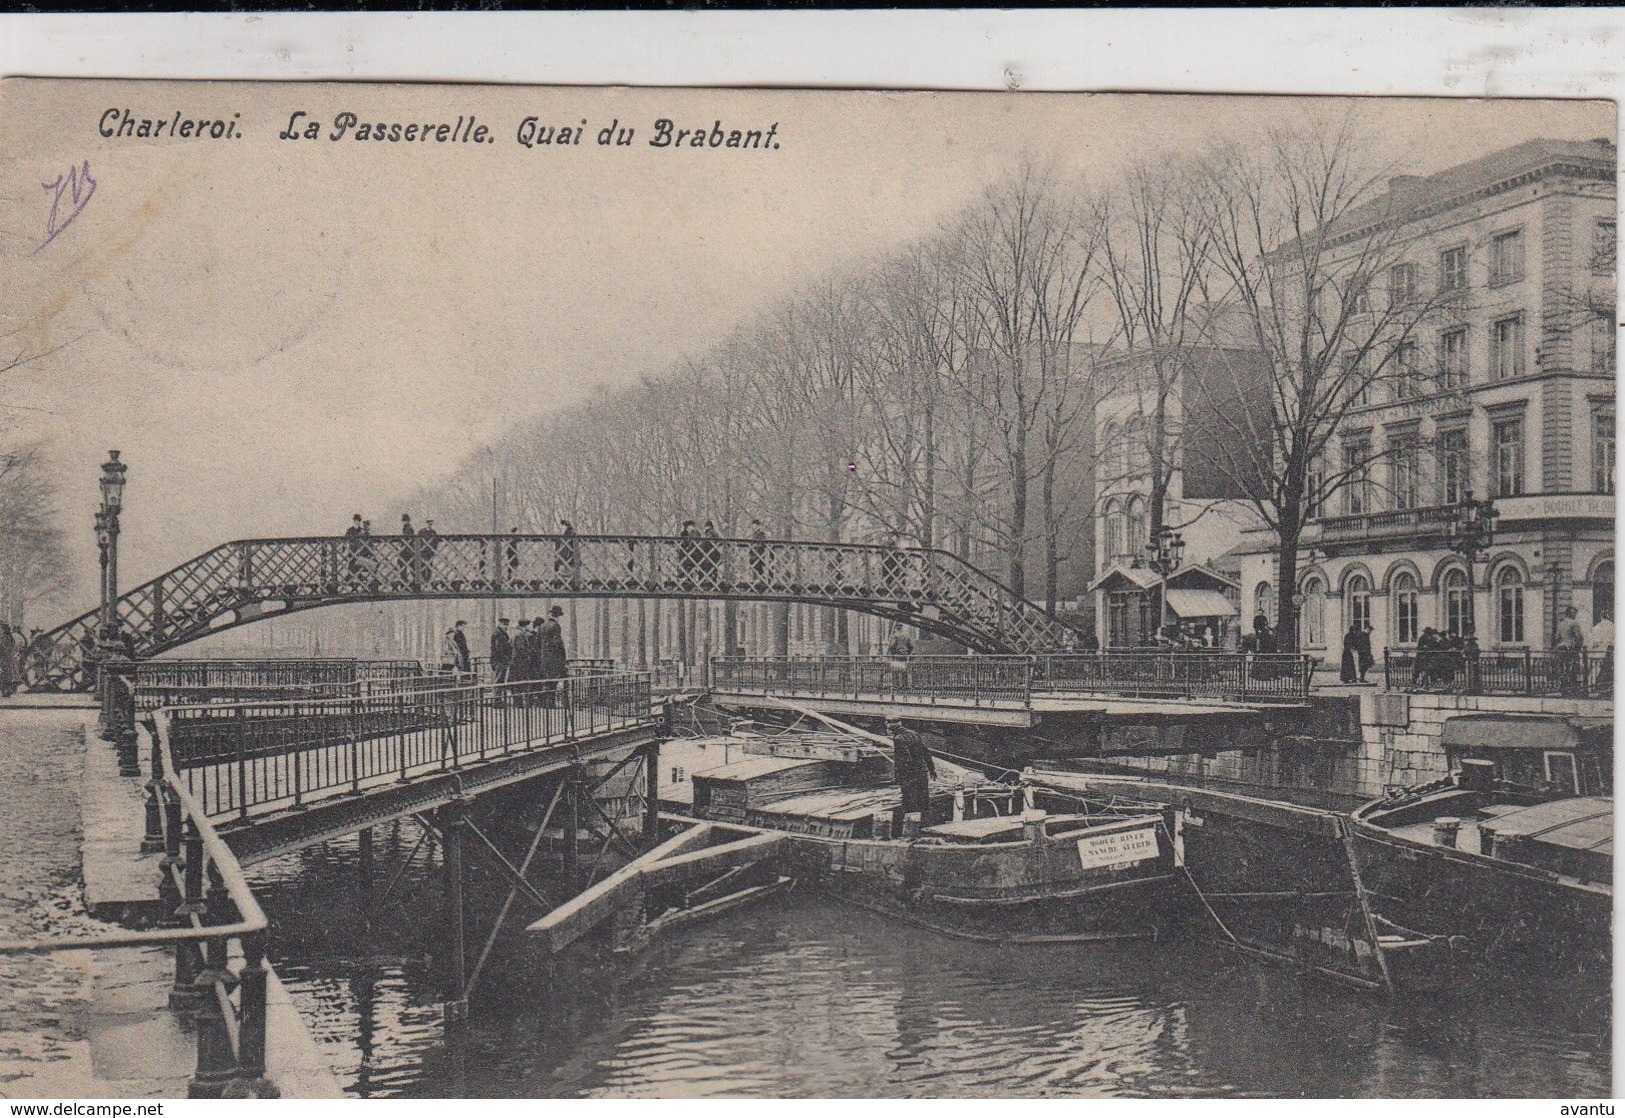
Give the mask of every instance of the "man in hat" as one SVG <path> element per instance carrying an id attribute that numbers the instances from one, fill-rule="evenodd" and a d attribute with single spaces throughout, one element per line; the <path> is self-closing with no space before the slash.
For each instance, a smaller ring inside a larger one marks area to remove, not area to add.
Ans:
<path id="1" fill-rule="evenodd" d="M 512 638 L 508 628 L 511 619 L 504 617 L 498 619 L 498 625 L 490 637 L 490 661 L 493 683 L 500 684 L 507 682 L 508 671 L 512 660 L 513 650 Z"/>
<path id="2" fill-rule="evenodd" d="M 352 516 L 352 521 L 345 534 L 347 557 L 347 574 L 349 582 L 353 584 L 359 582 L 361 570 L 361 555 L 363 548 L 363 517 L 357 513 Z"/>
<path id="3" fill-rule="evenodd" d="M 522 703 L 528 703 L 530 689 L 526 684 L 536 678 L 537 650 L 535 635 L 531 630 L 531 619 L 523 618 L 518 621 L 517 632 L 512 643 L 511 654 L 507 677 L 508 682 L 518 685 L 509 690 Z"/>
<path id="4" fill-rule="evenodd" d="M 455 623 L 452 633 L 452 639 L 455 662 L 455 669 L 458 673 L 466 675 L 470 673 L 472 669 L 471 651 L 468 644 L 466 632 L 467 620 L 458 619 Z"/>
<path id="5" fill-rule="evenodd" d="M 539 659 L 538 678 L 545 681 L 542 688 L 543 706 L 550 707 L 555 705 L 557 685 L 554 681 L 563 680 L 567 677 L 567 655 L 559 619 L 565 611 L 556 604 L 550 607 L 547 619 L 536 618 L 536 625 Z"/>
<path id="6" fill-rule="evenodd" d="M 917 814 L 923 824 L 929 805 L 929 782 L 936 774 L 934 759 L 918 733 L 905 725 L 899 717 L 887 717 L 886 728 L 893 740 L 894 774 L 902 792 L 902 801 L 895 818 L 894 833 L 900 833 L 904 819 L 911 814 Z"/>

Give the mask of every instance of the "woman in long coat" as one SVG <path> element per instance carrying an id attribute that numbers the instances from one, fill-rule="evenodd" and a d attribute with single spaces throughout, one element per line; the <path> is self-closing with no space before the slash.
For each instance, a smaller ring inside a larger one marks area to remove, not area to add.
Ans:
<path id="1" fill-rule="evenodd" d="M 1340 683 L 1351 684 L 1359 681 L 1359 661 L 1358 650 L 1362 635 L 1357 625 L 1351 621 L 1349 629 L 1344 635 L 1340 665 Z"/>

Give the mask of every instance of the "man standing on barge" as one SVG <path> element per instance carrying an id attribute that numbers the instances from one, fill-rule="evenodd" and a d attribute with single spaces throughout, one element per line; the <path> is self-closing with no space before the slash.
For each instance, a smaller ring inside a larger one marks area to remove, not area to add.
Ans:
<path id="1" fill-rule="evenodd" d="M 894 750 L 894 774 L 902 792 L 902 802 L 895 819 L 894 834 L 901 834 L 904 819 L 911 814 L 917 814 L 924 824 L 929 804 L 929 781 L 936 776 L 935 761 L 918 732 L 905 726 L 900 718 L 887 718 L 886 727 L 893 740 Z"/>

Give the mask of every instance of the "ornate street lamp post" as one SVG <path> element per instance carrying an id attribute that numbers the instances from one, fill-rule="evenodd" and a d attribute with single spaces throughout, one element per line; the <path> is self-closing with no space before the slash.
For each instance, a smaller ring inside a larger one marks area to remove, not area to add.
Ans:
<path id="1" fill-rule="evenodd" d="M 127 466 L 119 461 L 120 451 L 110 449 L 108 461 L 101 466 L 100 488 L 102 504 L 96 515 L 95 521 L 103 574 L 101 627 L 106 639 L 111 640 L 117 635 L 118 542 L 123 495 Z"/>
<path id="2" fill-rule="evenodd" d="M 1168 577 L 1181 566 L 1184 547 L 1184 542 L 1180 533 L 1163 527 L 1157 531 L 1146 545 L 1147 564 L 1160 575 L 1159 600 L 1159 636 L 1165 631 L 1167 624 L 1166 594 Z"/>
<path id="3" fill-rule="evenodd" d="M 1452 551 L 1462 556 L 1467 566 L 1468 593 L 1465 635 L 1476 635 L 1476 577 L 1474 567 L 1477 556 L 1488 550 L 1493 542 L 1494 521 L 1498 515 L 1492 499 L 1476 501 L 1469 489 L 1455 505 L 1449 507 L 1448 544 Z"/>

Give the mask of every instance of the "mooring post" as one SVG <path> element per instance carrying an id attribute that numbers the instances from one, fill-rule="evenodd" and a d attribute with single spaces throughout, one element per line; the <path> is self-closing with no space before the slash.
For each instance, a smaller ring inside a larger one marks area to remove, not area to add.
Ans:
<path id="1" fill-rule="evenodd" d="M 463 848 L 466 808 L 465 801 L 459 797 L 451 800 L 438 811 L 443 847 L 443 880 L 446 914 L 446 951 L 444 1020 L 448 1028 L 459 1027 L 466 1023 L 468 1009 L 467 1000 L 464 903 L 463 892 Z"/>
<path id="2" fill-rule="evenodd" d="M 660 742 L 656 740 L 642 747 L 644 762 L 645 786 L 645 808 L 643 824 L 643 836 L 646 842 L 654 843 L 660 839 L 659 798 L 660 755 Z"/>
<path id="3" fill-rule="evenodd" d="M 374 832 L 372 827 L 365 827 L 360 830 L 358 838 L 359 844 L 359 876 L 361 886 L 365 889 L 370 889 L 373 883 L 374 873 Z"/>

